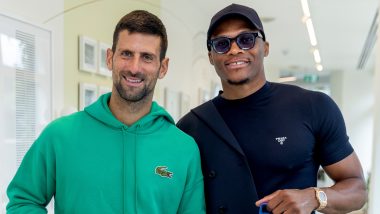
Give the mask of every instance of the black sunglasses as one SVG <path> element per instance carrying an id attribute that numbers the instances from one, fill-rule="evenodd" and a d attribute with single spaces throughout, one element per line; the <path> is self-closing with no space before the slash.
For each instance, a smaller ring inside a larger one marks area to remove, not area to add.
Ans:
<path id="1" fill-rule="evenodd" d="M 221 54 L 227 53 L 230 50 L 232 42 L 235 41 L 240 49 L 244 50 L 248 50 L 254 47 L 256 38 L 259 37 L 259 38 L 263 38 L 261 34 L 258 32 L 246 32 L 240 34 L 233 38 L 225 37 L 226 36 L 218 37 L 209 40 L 207 45 L 210 51 L 212 47 L 216 53 Z"/>

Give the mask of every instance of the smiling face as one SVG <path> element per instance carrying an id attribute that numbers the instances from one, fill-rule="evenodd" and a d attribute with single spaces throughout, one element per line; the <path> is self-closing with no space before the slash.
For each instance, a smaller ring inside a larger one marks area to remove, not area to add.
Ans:
<path id="1" fill-rule="evenodd" d="M 227 93 L 229 89 L 241 86 L 249 86 L 243 88 L 252 89 L 257 85 L 261 85 L 265 83 L 265 78 L 263 62 L 264 57 L 268 55 L 269 51 L 269 44 L 260 38 L 256 38 L 256 41 L 254 47 L 248 50 L 243 50 L 239 48 L 235 41 L 231 43 L 231 49 L 227 52 L 223 54 L 218 54 L 212 49 L 209 53 L 209 59 L 211 64 L 214 65 L 216 71 L 222 82 L 224 92 Z M 233 38 L 244 32 L 257 32 L 257 30 L 252 28 L 244 19 L 236 18 L 230 18 L 221 22 L 218 27 L 216 27 L 211 37 L 211 39 L 222 36 Z"/>
<path id="2" fill-rule="evenodd" d="M 159 36 L 139 33 L 130 33 L 127 29 L 120 32 L 114 53 L 110 48 L 107 52 L 107 65 L 110 70 L 112 70 L 113 86 L 113 93 L 127 102 L 139 102 L 147 99 L 152 100 L 154 88 L 158 78 L 160 79 L 164 77 L 167 71 L 168 65 L 168 58 L 165 58 L 160 62 L 160 48 L 161 40 Z"/>

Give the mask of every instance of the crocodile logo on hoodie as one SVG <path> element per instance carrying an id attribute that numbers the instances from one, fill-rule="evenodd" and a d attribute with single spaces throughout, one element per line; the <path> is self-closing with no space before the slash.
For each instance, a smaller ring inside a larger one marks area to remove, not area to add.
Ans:
<path id="1" fill-rule="evenodd" d="M 172 178 L 173 172 L 168 171 L 167 168 L 169 167 L 165 166 L 157 166 L 155 169 L 155 173 L 161 176 L 161 177 Z"/>

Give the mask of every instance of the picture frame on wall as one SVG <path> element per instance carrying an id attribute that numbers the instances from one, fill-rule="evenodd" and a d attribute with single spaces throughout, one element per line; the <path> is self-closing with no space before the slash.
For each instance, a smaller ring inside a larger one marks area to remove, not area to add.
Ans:
<path id="1" fill-rule="evenodd" d="M 99 46 L 98 57 L 98 70 L 99 74 L 100 74 L 104 76 L 110 77 L 112 76 L 112 72 L 108 69 L 106 59 L 107 61 L 107 49 L 112 47 L 111 46 L 111 45 L 104 43 L 100 42 L 98 48 Z"/>
<path id="2" fill-rule="evenodd" d="M 81 35 L 79 38 L 79 69 L 83 71 L 94 73 L 97 71 L 97 60 L 98 56 L 97 51 L 97 41 L 91 38 Z"/>
<path id="3" fill-rule="evenodd" d="M 98 97 L 98 89 L 97 85 L 88 83 L 80 83 L 79 86 L 79 109 L 82 110 L 86 107 L 90 105 L 96 101 Z"/>

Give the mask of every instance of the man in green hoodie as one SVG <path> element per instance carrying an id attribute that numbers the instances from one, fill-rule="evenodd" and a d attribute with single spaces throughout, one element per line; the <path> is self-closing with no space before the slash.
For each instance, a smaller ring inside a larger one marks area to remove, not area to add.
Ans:
<path id="1" fill-rule="evenodd" d="M 7 193 L 10 200 L 7 206 L 7 213 L 46 213 L 46 206 L 53 196 L 55 198 L 55 214 L 96 213 L 147 213 L 151 214 L 190 213 L 204 213 L 203 177 L 201 172 L 199 151 L 193 139 L 175 127 L 173 120 L 164 109 L 152 101 L 156 80 L 164 77 L 168 68 L 168 60 L 165 56 L 167 48 L 167 37 L 165 28 L 160 19 L 149 12 L 138 10 L 130 13 L 123 17 L 116 26 L 113 37 L 113 47 L 107 51 L 107 67 L 112 70 L 113 86 L 112 93 L 101 96 L 96 103 L 89 106 L 82 111 L 56 120 L 49 124 L 32 146 L 25 156 L 22 163 L 8 188 Z"/>

